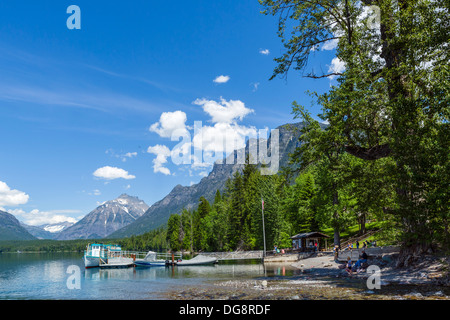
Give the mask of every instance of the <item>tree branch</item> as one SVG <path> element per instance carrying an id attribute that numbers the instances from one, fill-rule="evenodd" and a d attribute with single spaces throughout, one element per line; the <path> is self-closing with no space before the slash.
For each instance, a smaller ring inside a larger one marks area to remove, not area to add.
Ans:
<path id="1" fill-rule="evenodd" d="M 331 73 L 323 75 L 319 76 L 316 76 L 312 74 L 306 75 L 305 77 L 307 78 L 318 79 L 327 77 L 332 76 L 340 76 L 343 74 L 341 73 Z"/>
<path id="2" fill-rule="evenodd" d="M 391 153 L 391 149 L 389 145 L 387 144 L 383 144 L 385 145 L 380 145 L 370 148 L 366 148 L 355 146 L 351 146 L 347 145 L 344 147 L 346 152 L 352 155 L 361 159 L 368 160 L 375 160 L 387 157 Z"/>

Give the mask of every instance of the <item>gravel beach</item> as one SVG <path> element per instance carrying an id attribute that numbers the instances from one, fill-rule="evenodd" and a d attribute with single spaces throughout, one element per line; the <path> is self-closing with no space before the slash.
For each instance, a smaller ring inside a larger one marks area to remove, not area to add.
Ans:
<path id="1" fill-rule="evenodd" d="M 412 268 L 399 270 L 394 267 L 395 261 L 390 259 L 370 259 L 369 264 L 379 265 L 381 270 L 381 289 L 368 289 L 367 282 L 371 274 L 364 272 L 349 274 L 344 270 L 339 268 L 340 263 L 335 262 L 331 255 L 311 258 L 285 265 L 298 269 L 296 275 L 288 277 L 261 277 L 250 280 L 235 280 L 211 281 L 201 285 L 186 287 L 170 291 L 161 296 L 162 299 L 191 300 L 334 300 L 338 299 L 351 300 L 450 300 L 450 288 L 448 284 L 448 273 L 442 270 L 442 260 L 426 256 L 421 263 Z"/>

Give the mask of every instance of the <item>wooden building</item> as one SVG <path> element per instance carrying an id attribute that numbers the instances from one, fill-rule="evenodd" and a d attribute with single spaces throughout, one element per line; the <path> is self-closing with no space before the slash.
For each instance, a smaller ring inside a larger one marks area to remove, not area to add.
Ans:
<path id="1" fill-rule="evenodd" d="M 293 249 L 300 251 L 307 251 L 314 250 L 316 244 L 319 251 L 328 247 L 327 242 L 328 236 L 322 233 L 318 232 L 310 232 L 306 233 L 300 233 L 296 235 L 291 237 L 292 241 Z"/>

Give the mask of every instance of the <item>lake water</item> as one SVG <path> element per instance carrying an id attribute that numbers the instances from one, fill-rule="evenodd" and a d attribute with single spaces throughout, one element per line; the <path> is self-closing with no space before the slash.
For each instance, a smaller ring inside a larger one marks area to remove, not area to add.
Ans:
<path id="1" fill-rule="evenodd" d="M 254 261 L 245 263 L 241 262 L 221 263 L 211 266 L 158 267 L 144 268 L 103 269 L 96 268 L 85 270 L 81 253 L 1 253 L 0 258 L 0 299 L 73 299 L 82 300 L 105 299 L 123 300 L 140 299 L 159 299 L 162 293 L 188 285 L 202 284 L 212 280 L 251 279 L 276 276 L 294 276 L 298 271 L 286 266 L 276 266 L 266 267 L 262 264 Z M 77 270 L 81 271 L 78 276 L 79 281 L 72 281 L 77 275 Z"/>

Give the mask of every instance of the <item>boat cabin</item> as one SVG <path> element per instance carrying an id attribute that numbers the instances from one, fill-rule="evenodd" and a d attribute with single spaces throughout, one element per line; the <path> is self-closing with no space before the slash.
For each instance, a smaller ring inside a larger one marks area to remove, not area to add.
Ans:
<path id="1" fill-rule="evenodd" d="M 85 255 L 89 257 L 105 258 L 109 255 L 110 256 L 117 256 L 121 254 L 121 247 L 117 245 L 111 244 L 103 245 L 105 244 L 98 244 L 94 243 L 87 246 L 87 251 L 86 249 Z"/>

